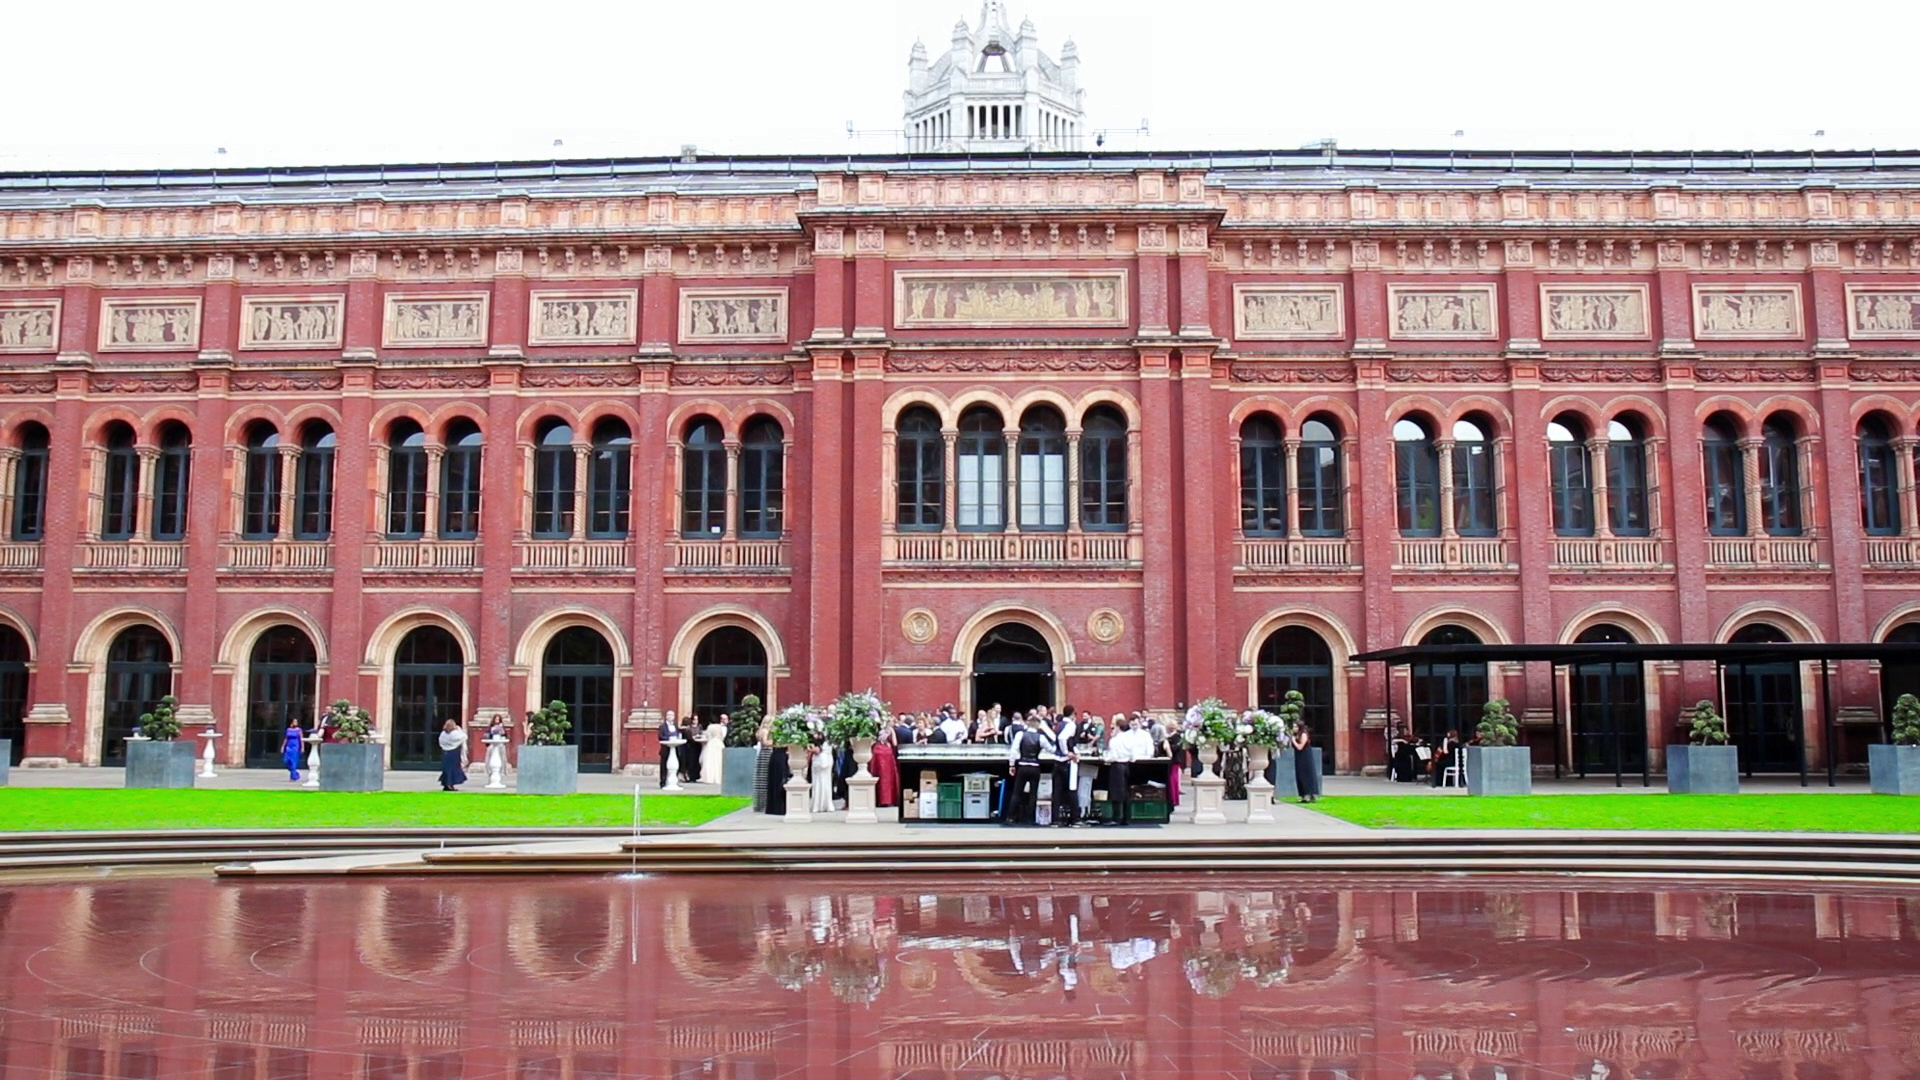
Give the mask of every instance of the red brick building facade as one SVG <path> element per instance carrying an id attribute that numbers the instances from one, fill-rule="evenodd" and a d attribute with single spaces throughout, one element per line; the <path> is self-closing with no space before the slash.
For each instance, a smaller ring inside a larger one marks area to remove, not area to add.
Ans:
<path id="1" fill-rule="evenodd" d="M 1070 702 L 1105 713 L 1220 696 L 1239 705 L 1303 685 L 1340 770 L 1380 762 L 1388 723 L 1469 727 L 1483 697 L 1505 696 L 1533 722 L 1572 715 L 1561 757 L 1596 768 L 1661 750 L 1683 705 L 1722 694 L 1763 771 L 1795 757 L 1861 759 L 1896 673 L 1847 663 L 1834 683 L 1844 745 L 1827 747 L 1809 673 L 1690 665 L 1557 677 L 1544 666 L 1386 673 L 1349 660 L 1357 651 L 1425 640 L 1873 641 L 1920 626 L 1914 455 L 1920 401 L 1920 157 L 1376 154 L 1309 151 L 1200 157 L 1111 155 L 710 160 L 0 178 L 0 514 L 0 714 L 28 762 L 111 762 L 139 709 L 166 690 L 220 727 L 223 760 L 268 759 L 288 715 L 343 696 L 372 709 L 400 764 L 426 758 L 438 719 L 515 716 L 556 694 L 575 704 L 586 759 L 611 769 L 643 765 L 661 711 L 710 713 L 757 689 L 771 707 L 871 686 L 899 707 Z M 1533 728 L 1539 762 L 1554 760 L 1553 737 Z"/>

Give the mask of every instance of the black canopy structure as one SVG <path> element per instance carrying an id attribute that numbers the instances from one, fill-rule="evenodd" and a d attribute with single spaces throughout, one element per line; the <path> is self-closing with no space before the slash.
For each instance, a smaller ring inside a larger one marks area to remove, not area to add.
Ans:
<path id="1" fill-rule="evenodd" d="M 1920 642 L 1752 643 L 1654 644 L 1624 643 L 1509 644 L 1445 644 L 1399 646 L 1356 654 L 1352 660 L 1365 663 L 1380 662 L 1390 667 L 1442 663 L 1547 663 L 1556 668 L 1592 664 L 1624 664 L 1658 662 L 1713 662 L 1716 666 L 1717 705 L 1725 712 L 1723 669 L 1729 664 L 1776 663 L 1819 663 L 1828 785 L 1837 785 L 1836 708 L 1831 685 L 1832 664 L 1845 661 L 1871 661 L 1920 664 Z M 1562 775 L 1562 719 L 1557 685 L 1552 696 L 1555 776 Z M 1801 784 L 1808 785 L 1806 738 L 1797 738 Z M 1642 755 L 1642 785 L 1650 784 L 1650 755 Z M 1616 784 L 1623 782 L 1616 755 Z"/>

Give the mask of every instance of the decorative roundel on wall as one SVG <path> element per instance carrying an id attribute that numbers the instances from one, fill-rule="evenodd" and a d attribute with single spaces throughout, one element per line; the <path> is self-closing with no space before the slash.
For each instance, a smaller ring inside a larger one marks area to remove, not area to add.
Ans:
<path id="1" fill-rule="evenodd" d="M 1120 613 L 1112 609 L 1103 608 L 1095 611 L 1089 616 L 1087 627 L 1090 637 L 1098 643 L 1110 645 L 1120 640 L 1124 632 L 1124 621 Z"/>
<path id="2" fill-rule="evenodd" d="M 938 623 L 936 617 L 930 610 L 923 608 L 916 608 L 903 615 L 902 626 L 903 635 L 912 643 L 922 645 L 932 642 L 938 634 Z"/>

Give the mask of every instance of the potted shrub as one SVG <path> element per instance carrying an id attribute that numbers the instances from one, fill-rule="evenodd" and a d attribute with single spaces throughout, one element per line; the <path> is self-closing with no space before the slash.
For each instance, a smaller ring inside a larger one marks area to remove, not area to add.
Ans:
<path id="1" fill-rule="evenodd" d="M 570 723 L 567 705 L 557 699 L 527 717 L 527 742 L 519 750 L 516 789 L 518 793 L 532 795 L 568 795 L 576 792 L 578 780 L 578 746 L 569 742 Z"/>
<path id="2" fill-rule="evenodd" d="M 757 732 L 765 714 L 759 696 L 749 694 L 743 697 L 730 715 L 724 742 L 721 794 L 731 796 L 754 796 L 760 760 Z"/>
<path id="3" fill-rule="evenodd" d="M 177 741 L 182 727 L 177 715 L 177 698 L 169 695 L 162 698 L 153 710 L 140 715 L 138 734 L 127 739 L 124 787 L 131 789 L 188 789 L 193 787 L 196 769 L 195 746 Z"/>
<path id="4" fill-rule="evenodd" d="M 1711 701 L 1701 699 L 1693 708 L 1687 743 L 1667 746 L 1668 793 L 1685 794 L 1734 794 L 1739 792 L 1738 748 L 1730 744 L 1726 724 Z"/>
<path id="5" fill-rule="evenodd" d="M 1871 787 L 1875 794 L 1920 795 L 1920 699 L 1912 694 L 1902 694 L 1894 704 L 1891 719 L 1891 744 L 1874 744 L 1869 747 Z"/>
<path id="6" fill-rule="evenodd" d="M 1476 731 L 1479 742 L 1465 747 L 1465 770 L 1469 794 L 1476 796 L 1530 795 L 1532 774 L 1531 751 L 1526 747 L 1518 745 L 1519 725 L 1506 699 L 1496 699 L 1486 703 Z"/>
<path id="7" fill-rule="evenodd" d="M 342 699 L 335 702 L 322 719 L 323 730 L 329 733 L 320 747 L 320 790 L 325 791 L 361 793 L 384 791 L 385 747 L 375 741 L 370 713 Z"/>

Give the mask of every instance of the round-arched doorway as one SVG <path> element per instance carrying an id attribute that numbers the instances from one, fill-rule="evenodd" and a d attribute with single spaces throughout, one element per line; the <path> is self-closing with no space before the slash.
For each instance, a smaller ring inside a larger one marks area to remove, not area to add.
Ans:
<path id="1" fill-rule="evenodd" d="M 393 667 L 393 696 L 390 726 L 391 768 L 421 770 L 438 768 L 440 755 L 437 738 L 447 720 L 464 723 L 464 654 L 458 641 L 445 628 L 426 624 L 407 632 L 396 652 Z"/>
<path id="2" fill-rule="evenodd" d="M 689 720 L 695 720 L 703 727 L 716 721 L 720 715 L 736 712 L 742 700 L 749 695 L 757 696 L 765 709 L 768 696 L 769 663 L 766 648 L 753 633 L 740 626 L 722 626 L 710 632 L 700 642 L 694 655 L 692 707 Z"/>
<path id="3" fill-rule="evenodd" d="M 1440 660 L 1411 664 L 1411 734 L 1425 738 L 1431 743 L 1439 743 L 1450 730 L 1463 739 L 1471 738 L 1489 696 L 1487 664 L 1479 661 Z M 1435 628 L 1422 638 L 1422 645 L 1479 645 L 1481 639 L 1465 627 L 1449 624 Z"/>
<path id="4" fill-rule="evenodd" d="M 171 645 L 157 628 L 137 624 L 121 632 L 112 642 L 107 658 L 100 762 L 104 766 L 119 766 L 126 761 L 125 739 L 138 727 L 140 715 L 151 710 L 172 691 L 173 657 Z"/>
<path id="5" fill-rule="evenodd" d="M 1312 732 L 1313 744 L 1321 749 L 1323 773 L 1336 772 L 1333 714 L 1333 673 L 1331 653 L 1324 639 L 1308 627 L 1291 625 L 1278 628 L 1262 642 L 1257 659 L 1257 706 L 1270 712 L 1276 712 L 1282 707 L 1287 690 L 1299 690 L 1304 698 L 1303 719 Z"/>
<path id="6" fill-rule="evenodd" d="M 296 626 L 282 624 L 270 628 L 257 638 L 249 655 L 245 762 L 251 768 L 277 767 L 280 763 L 287 728 L 293 721 L 309 727 L 314 719 L 317 676 L 317 653 L 309 636 Z"/>
<path id="7" fill-rule="evenodd" d="M 1646 764 L 1647 739 L 1646 704 L 1642 662 L 1638 660 L 1590 660 L 1569 667 L 1574 770 L 1583 777 L 1590 772 L 1607 773 L 1642 772 Z M 1574 640 L 1579 644 L 1633 644 L 1635 640 L 1629 631 L 1608 622 L 1585 628 Z"/>
<path id="8" fill-rule="evenodd" d="M 10 765 L 21 765 L 25 750 L 25 733 L 24 718 L 28 708 L 30 652 L 25 638 L 11 626 L 0 625 L 0 740 L 10 741 Z"/>
<path id="9" fill-rule="evenodd" d="M 1023 623 L 1007 622 L 993 627 L 975 647 L 972 666 L 972 703 L 975 711 L 1000 704 L 1004 713 L 1025 712 L 1037 706 L 1055 707 L 1055 668 L 1051 648 L 1039 631 Z"/>
<path id="10" fill-rule="evenodd" d="M 1721 672 L 1727 724 L 1732 742 L 1739 747 L 1740 766 L 1744 773 L 1793 772 L 1802 768 L 1802 733 L 1804 713 L 1799 663 L 1788 661 L 1739 661 L 1725 664 Z M 1754 623 L 1738 629 L 1729 640 L 1735 644 L 1780 644 L 1792 641 L 1785 631 L 1769 623 Z"/>
<path id="11" fill-rule="evenodd" d="M 571 626 L 559 632 L 548 643 L 543 654 L 541 700 L 543 704 L 557 700 L 567 704 L 570 724 L 567 741 L 576 745 L 580 772 L 610 772 L 612 768 L 615 675 L 613 650 L 603 635 L 586 626 Z"/>

